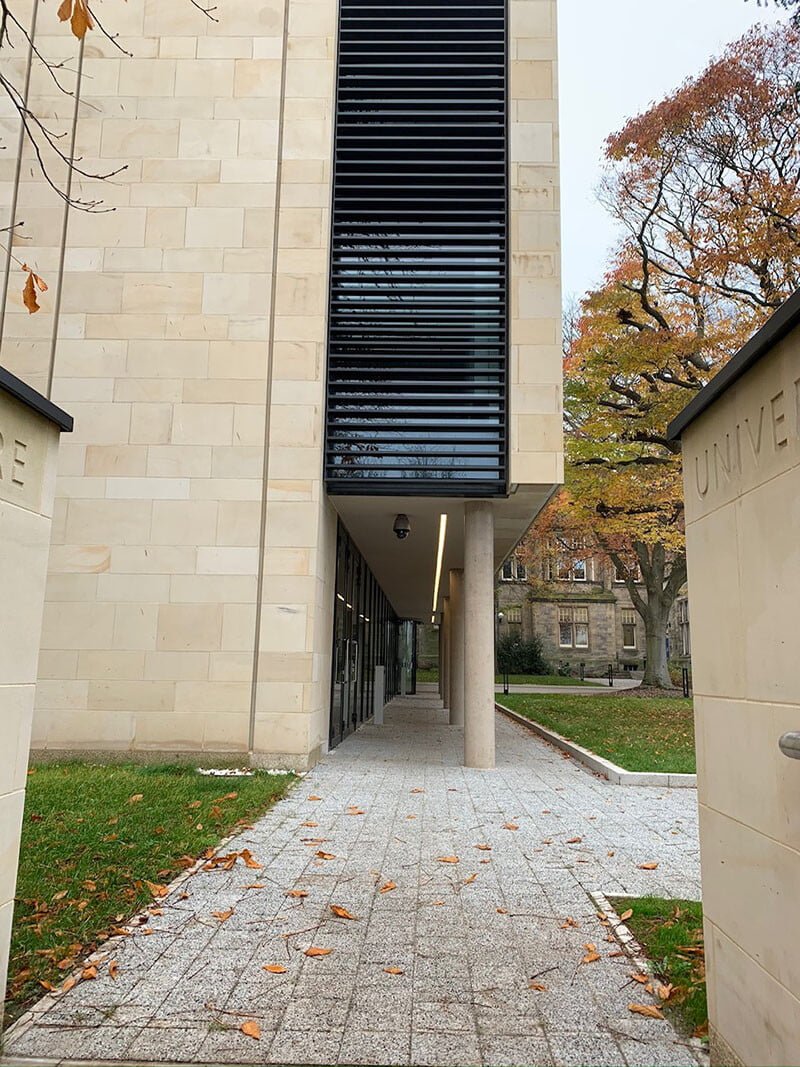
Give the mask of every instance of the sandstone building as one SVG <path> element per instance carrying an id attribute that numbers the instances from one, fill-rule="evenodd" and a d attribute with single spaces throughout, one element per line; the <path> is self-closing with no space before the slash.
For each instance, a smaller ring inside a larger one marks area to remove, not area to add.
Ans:
<path id="1" fill-rule="evenodd" d="M 14 248 L 50 285 L 36 316 L 23 309 L 13 259 L 6 260 L 0 363 L 74 415 L 74 432 L 61 448 L 32 745 L 52 751 L 208 752 L 303 767 L 348 733 L 403 684 L 411 621 L 449 620 L 446 629 L 453 721 L 468 720 L 468 760 L 491 761 L 491 666 L 484 651 L 493 623 L 493 574 L 562 476 L 555 0 L 482 0 L 481 4 L 388 0 L 226 0 L 210 19 L 188 0 L 114 5 L 103 17 L 130 57 L 97 30 L 77 43 L 49 5 L 27 0 L 17 14 L 34 32 L 38 53 L 59 63 L 66 94 L 24 47 L 8 63 L 34 110 L 61 130 L 86 173 L 116 173 L 104 184 L 83 178 L 46 151 L 47 181 L 12 112 L 5 127 L 22 154 L 0 161 L 6 223 L 25 219 Z M 70 201 L 101 198 L 109 211 L 79 211 Z M 411 535 L 400 541 L 392 531 L 398 516 L 407 516 Z"/>

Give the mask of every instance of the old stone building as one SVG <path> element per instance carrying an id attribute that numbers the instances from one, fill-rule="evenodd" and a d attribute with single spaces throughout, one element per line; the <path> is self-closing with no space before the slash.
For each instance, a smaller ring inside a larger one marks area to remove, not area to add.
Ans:
<path id="1" fill-rule="evenodd" d="M 577 675 L 583 663 L 588 674 L 605 673 L 611 663 L 615 672 L 643 670 L 646 644 L 643 620 L 635 608 L 623 577 L 610 562 L 594 556 L 575 543 L 568 545 L 558 540 L 532 553 L 515 554 L 506 559 L 497 577 L 498 638 L 515 633 L 527 640 L 536 635 L 542 640 L 545 656 L 554 669 L 567 665 Z M 689 662 L 688 598 L 685 589 L 676 601 L 671 614 L 668 638 L 668 657 L 679 666 Z M 645 585 L 637 581 L 639 593 L 646 600 Z"/>

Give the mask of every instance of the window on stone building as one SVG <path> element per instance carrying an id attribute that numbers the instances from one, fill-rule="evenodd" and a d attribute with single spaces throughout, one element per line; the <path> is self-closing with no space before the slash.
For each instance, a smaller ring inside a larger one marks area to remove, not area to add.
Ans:
<path id="1" fill-rule="evenodd" d="M 623 562 L 622 568 L 614 564 L 614 583 L 623 583 L 631 576 L 634 582 L 641 582 L 641 572 L 638 563 L 633 563 L 627 564 Z"/>
<path id="2" fill-rule="evenodd" d="M 509 624 L 521 624 L 522 620 L 522 608 L 519 604 L 506 607 L 505 612 L 505 621 Z"/>
<path id="3" fill-rule="evenodd" d="M 587 607 L 560 607 L 558 611 L 559 631 L 559 646 L 565 648 L 589 648 L 589 620 Z"/>
<path id="4" fill-rule="evenodd" d="M 689 656 L 691 652 L 690 645 L 690 629 L 688 607 L 688 600 L 684 599 L 678 601 L 677 608 L 677 614 L 679 630 L 681 655 L 685 656 Z"/>
<path id="5" fill-rule="evenodd" d="M 523 581 L 527 579 L 527 569 L 526 565 L 513 558 L 510 558 L 504 561 L 501 572 L 501 577 L 503 581 Z"/>
<path id="6" fill-rule="evenodd" d="M 561 581 L 584 582 L 590 580 L 591 561 L 585 553 L 586 544 L 584 539 L 570 539 L 558 537 L 552 543 L 545 562 L 544 573 L 545 580 L 553 581 L 557 580 Z"/>
<path id="7" fill-rule="evenodd" d="M 622 609 L 622 625 L 623 647 L 626 649 L 637 649 L 636 624 L 636 611 L 629 609 Z"/>

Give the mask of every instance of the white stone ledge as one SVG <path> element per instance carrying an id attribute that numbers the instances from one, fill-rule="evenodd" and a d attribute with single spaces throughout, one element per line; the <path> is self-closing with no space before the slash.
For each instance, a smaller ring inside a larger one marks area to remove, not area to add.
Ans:
<path id="1" fill-rule="evenodd" d="M 588 769 L 602 776 L 614 784 L 626 786 L 645 786 L 673 788 L 696 788 L 696 774 L 688 774 L 656 772 L 630 772 L 556 733 L 496 702 L 495 708 L 508 717 L 527 728 L 555 747 L 567 753 Z"/>

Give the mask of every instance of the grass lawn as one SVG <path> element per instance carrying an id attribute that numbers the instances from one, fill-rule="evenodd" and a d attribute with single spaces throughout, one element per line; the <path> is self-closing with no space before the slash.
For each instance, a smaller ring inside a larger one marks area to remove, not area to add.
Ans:
<path id="1" fill-rule="evenodd" d="M 679 698 L 639 698 L 566 694 L 510 694 L 502 696 L 502 703 L 528 718 L 630 771 L 647 771 L 677 773 L 696 773 L 692 701 Z"/>
<path id="2" fill-rule="evenodd" d="M 696 1037 L 706 1036 L 708 1023 L 702 917 L 702 906 L 699 902 L 646 897 L 637 899 L 623 898 L 611 898 L 611 902 L 619 915 L 632 908 L 633 915 L 624 920 L 644 949 L 661 981 L 674 987 L 669 998 L 662 1006 L 680 1027 Z"/>
<path id="3" fill-rule="evenodd" d="M 16 896 L 6 1009 L 6 1025 L 43 991 L 43 983 L 60 983 L 79 960 L 155 896 L 149 883 L 166 883 L 239 823 L 246 823 L 264 812 L 296 778 L 259 772 L 249 777 L 208 777 L 185 765 L 92 765 L 84 763 L 36 764 L 29 772 Z"/>

